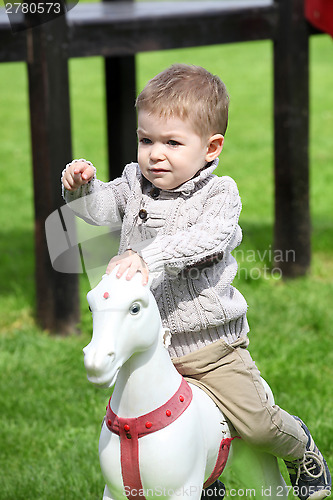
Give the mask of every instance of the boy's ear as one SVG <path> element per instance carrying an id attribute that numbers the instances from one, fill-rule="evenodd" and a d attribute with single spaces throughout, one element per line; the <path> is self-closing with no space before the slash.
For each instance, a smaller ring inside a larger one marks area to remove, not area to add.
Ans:
<path id="1" fill-rule="evenodd" d="M 221 134 L 215 134 L 209 138 L 207 146 L 207 153 L 205 158 L 207 162 L 211 162 L 212 161 L 218 157 L 222 150 L 224 141 L 224 136 Z"/>

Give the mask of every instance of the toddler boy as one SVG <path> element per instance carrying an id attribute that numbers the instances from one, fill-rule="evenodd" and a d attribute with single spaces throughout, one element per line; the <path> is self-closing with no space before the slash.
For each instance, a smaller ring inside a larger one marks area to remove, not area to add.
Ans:
<path id="1" fill-rule="evenodd" d="M 129 280 L 138 271 L 142 273 L 143 284 L 147 284 L 149 272 L 159 273 L 159 279 L 154 280 L 151 288 L 158 304 L 164 326 L 172 332 L 169 352 L 178 371 L 192 383 L 197 385 L 209 394 L 230 421 L 238 434 L 251 445 L 285 460 L 293 486 L 297 486 L 301 500 L 323 498 L 330 494 L 331 480 L 327 465 L 304 423 L 278 407 L 268 403 L 259 372 L 248 351 L 247 305 L 243 296 L 231 284 L 237 272 L 237 264 L 231 253 L 241 242 L 242 236 L 238 221 L 241 208 L 241 203 L 236 184 L 230 177 L 219 177 L 214 174 L 223 145 L 228 119 L 229 96 L 223 82 L 201 67 L 178 64 L 170 67 L 151 80 L 139 95 L 136 104 L 138 112 L 138 162 L 126 165 L 122 177 L 105 184 L 96 178 L 94 165 L 84 160 L 75 160 L 67 166 L 63 174 L 64 197 L 67 202 L 78 199 L 82 201 L 79 215 L 92 224 L 113 225 L 121 221 L 122 227 L 119 254 L 108 263 L 107 272 L 118 266 L 117 276 L 125 273 Z"/>

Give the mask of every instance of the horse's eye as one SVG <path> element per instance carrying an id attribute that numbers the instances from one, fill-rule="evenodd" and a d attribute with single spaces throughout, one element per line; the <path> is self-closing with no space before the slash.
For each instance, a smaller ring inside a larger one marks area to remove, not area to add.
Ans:
<path id="1" fill-rule="evenodd" d="M 135 315 L 139 313 L 140 309 L 141 309 L 140 304 L 135 302 L 131 305 L 129 310 L 130 314 Z"/>

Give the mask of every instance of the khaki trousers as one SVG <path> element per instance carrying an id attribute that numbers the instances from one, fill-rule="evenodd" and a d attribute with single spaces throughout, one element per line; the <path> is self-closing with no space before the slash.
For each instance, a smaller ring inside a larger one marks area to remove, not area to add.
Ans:
<path id="1" fill-rule="evenodd" d="M 215 402 L 230 422 L 240 437 L 256 448 L 284 459 L 291 460 L 300 458 L 304 455 L 307 436 L 295 419 L 277 405 L 270 405 L 261 379 L 259 371 L 246 348 L 247 340 L 242 339 L 231 345 L 221 339 L 205 347 L 187 355 L 172 360 L 176 368 L 187 380 L 203 389 Z"/>

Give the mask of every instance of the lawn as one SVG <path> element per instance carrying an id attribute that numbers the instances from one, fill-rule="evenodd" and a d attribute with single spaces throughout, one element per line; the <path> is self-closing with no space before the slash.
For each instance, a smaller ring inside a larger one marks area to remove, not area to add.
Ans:
<path id="1" fill-rule="evenodd" d="M 278 404 L 307 422 L 317 442 L 333 470 L 333 405 L 332 390 L 333 368 L 333 213 L 332 198 L 333 174 L 332 164 L 333 152 L 333 46 L 330 37 L 318 36 L 311 39 L 311 198 L 313 259 L 311 270 L 306 277 L 293 280 L 281 280 L 270 268 L 273 217 L 272 84 L 271 43 L 263 42 L 142 54 L 137 57 L 138 90 L 155 73 L 174 62 L 200 64 L 223 78 L 231 96 L 230 122 L 218 174 L 230 175 L 237 181 L 243 201 L 241 222 L 245 239 L 236 254 L 240 270 L 235 282 L 248 301 L 251 332 L 251 351 L 263 375 L 271 385 Z M 90 286 L 85 276 L 81 277 L 81 335 L 59 338 L 39 329 L 34 318 L 33 202 L 26 71 L 23 64 L 0 64 L 0 117 L 2 128 L 0 152 L 3 189 L 1 203 L 2 221 L 0 233 L 0 369 L 2 374 L 0 428 L 0 500 L 64 500 L 79 499 L 96 500 L 102 498 L 103 484 L 98 461 L 98 436 L 109 391 L 96 389 L 87 382 L 83 364 L 82 349 L 90 340 L 91 318 L 84 298 Z M 70 61 L 73 143 L 74 156 L 90 158 L 98 168 L 100 178 L 106 180 L 106 138 L 102 59 L 94 58 Z M 227 488 L 238 484 L 230 472 L 226 477 Z"/>

